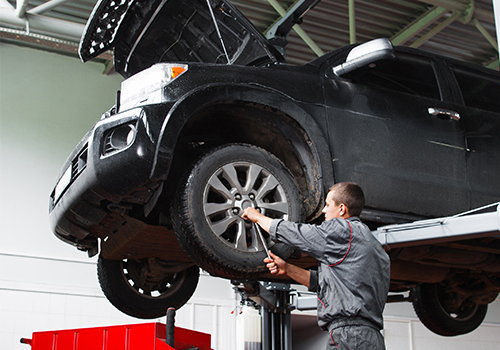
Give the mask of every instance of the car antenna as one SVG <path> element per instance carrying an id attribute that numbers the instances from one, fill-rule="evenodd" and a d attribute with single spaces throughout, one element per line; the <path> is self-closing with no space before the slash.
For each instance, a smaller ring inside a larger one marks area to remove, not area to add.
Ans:
<path id="1" fill-rule="evenodd" d="M 230 60 L 222 37 L 220 32 L 219 27 L 214 14 L 213 11 L 210 1 L 211 0 L 206 0 L 207 2 L 208 7 L 218 35 L 220 41 L 222 46 L 227 60 L 227 64 L 230 64 Z"/>

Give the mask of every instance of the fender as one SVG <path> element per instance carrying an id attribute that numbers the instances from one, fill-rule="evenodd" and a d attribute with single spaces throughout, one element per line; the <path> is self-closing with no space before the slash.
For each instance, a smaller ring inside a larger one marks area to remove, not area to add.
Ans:
<path id="1" fill-rule="evenodd" d="M 308 161 L 308 151 L 302 147 L 295 148 L 299 156 L 304 160 L 309 183 L 314 183 L 313 190 L 320 194 L 320 198 L 325 192 L 325 187 L 329 188 L 334 182 L 333 169 L 328 144 L 326 140 L 326 136 L 318 124 L 318 120 L 327 118 L 324 114 L 319 118 L 315 118 L 300 105 L 300 101 L 295 100 L 284 94 L 261 85 L 253 84 L 233 84 L 218 83 L 204 85 L 192 90 L 176 102 L 165 117 L 161 130 L 151 173 L 151 180 L 161 179 L 165 181 L 168 176 L 178 138 L 185 124 L 196 112 L 211 104 L 223 101 L 240 101 L 252 103 L 272 108 L 284 113 L 296 121 L 307 134 L 307 140 L 301 140 L 306 144 L 314 158 L 313 163 Z M 324 109 L 323 104 L 317 104 L 315 108 Z M 314 167 L 314 163 L 318 164 L 317 169 L 309 169 Z"/>

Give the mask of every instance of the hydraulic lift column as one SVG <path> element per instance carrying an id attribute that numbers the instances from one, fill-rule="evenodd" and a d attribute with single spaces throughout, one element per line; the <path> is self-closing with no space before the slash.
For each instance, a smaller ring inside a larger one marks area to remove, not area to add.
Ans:
<path id="1" fill-rule="evenodd" d="M 231 282 L 235 286 L 235 290 L 240 293 L 243 301 L 251 300 L 256 304 L 260 306 L 260 310 L 262 321 L 262 350 L 292 350 L 291 319 L 291 310 L 295 308 L 290 304 L 290 293 L 291 289 L 289 284 L 240 280 L 236 280 Z"/>
<path id="2" fill-rule="evenodd" d="M 276 303 L 274 307 L 270 307 L 269 305 L 261 305 L 262 325 L 262 350 L 292 350 L 291 317 L 291 311 L 293 308 L 290 304 L 290 285 L 281 283 L 266 283 L 265 281 L 263 286 L 267 292 L 274 294 Z"/>
<path id="3" fill-rule="evenodd" d="M 241 295 L 242 303 L 249 301 L 254 303 L 260 306 L 260 310 L 262 326 L 262 345 L 261 350 L 292 350 L 292 334 L 291 311 L 296 310 L 304 311 L 307 310 L 316 310 L 317 306 L 317 298 L 315 293 L 305 292 L 299 292 L 290 288 L 290 284 L 271 282 L 262 282 L 243 280 L 233 280 L 234 289 Z"/>

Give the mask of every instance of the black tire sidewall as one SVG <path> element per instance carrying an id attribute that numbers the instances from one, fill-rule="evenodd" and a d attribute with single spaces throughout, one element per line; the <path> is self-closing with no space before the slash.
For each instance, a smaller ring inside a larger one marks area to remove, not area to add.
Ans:
<path id="1" fill-rule="evenodd" d="M 124 276 L 124 272 L 122 266 L 122 261 L 116 260 L 109 260 L 99 256 L 97 266 L 99 283 L 104 294 L 111 304 L 124 313 L 130 316 L 143 319 L 150 319 L 165 316 L 168 308 L 171 307 L 178 309 L 184 305 L 190 298 L 196 289 L 199 278 L 199 267 L 193 266 L 177 274 L 173 289 L 161 296 L 152 298 L 142 295 L 133 289 Z"/>
<path id="2" fill-rule="evenodd" d="M 242 144 L 231 144 L 216 149 L 204 155 L 192 168 L 173 208 L 174 215 L 174 225 L 179 241 L 190 257 L 199 265 L 210 273 L 224 277 L 242 277 L 267 272 L 263 259 L 267 256 L 264 251 L 254 252 L 245 252 L 234 249 L 213 234 L 204 215 L 203 202 L 203 194 L 205 186 L 212 175 L 223 165 L 240 161 L 254 163 L 266 169 L 279 181 L 286 195 L 289 207 L 289 220 L 294 221 L 300 220 L 300 201 L 297 187 L 293 178 L 286 167 L 275 157 L 263 149 L 254 146 Z M 286 260 L 294 250 L 280 242 L 272 246 L 271 250 Z M 181 222 L 176 222 L 175 217 L 182 217 Z M 181 213 L 176 212 L 181 209 Z"/>
<path id="3" fill-rule="evenodd" d="M 468 333 L 476 329 L 482 323 L 487 311 L 487 305 L 478 305 L 474 313 L 466 320 L 455 319 L 444 309 L 438 296 L 438 284 L 431 284 L 425 283 L 417 286 L 414 290 L 415 299 L 413 302 L 414 309 L 421 322 L 430 330 L 437 334 L 444 336 L 454 336 Z"/>

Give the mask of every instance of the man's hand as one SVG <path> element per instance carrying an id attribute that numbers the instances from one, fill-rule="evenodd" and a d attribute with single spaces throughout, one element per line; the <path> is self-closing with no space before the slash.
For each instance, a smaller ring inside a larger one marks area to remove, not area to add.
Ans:
<path id="1" fill-rule="evenodd" d="M 243 210 L 241 217 L 245 220 L 249 220 L 259 225 L 263 229 L 268 233 L 273 219 L 270 218 L 265 216 L 258 211 L 254 208 L 253 207 L 249 207 Z"/>
<path id="2" fill-rule="evenodd" d="M 266 258 L 265 257 L 264 261 L 271 274 L 276 275 L 286 275 L 297 282 L 309 288 L 310 280 L 310 271 L 301 268 L 292 264 L 286 262 L 278 256 L 274 254 L 270 251 L 270 255 L 272 259 Z"/>
<path id="3" fill-rule="evenodd" d="M 281 258 L 270 251 L 269 252 L 269 253 L 272 259 L 269 259 L 267 256 L 264 260 L 265 263 L 271 274 L 276 275 L 283 275 L 287 274 L 287 266 L 288 264 L 282 259 Z"/>
<path id="4" fill-rule="evenodd" d="M 246 220 L 249 220 L 255 223 L 259 220 L 259 218 L 265 216 L 258 211 L 254 208 L 253 207 L 249 207 L 245 209 L 244 210 L 241 217 Z"/>

